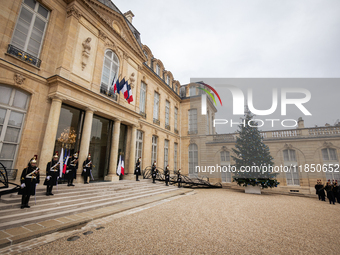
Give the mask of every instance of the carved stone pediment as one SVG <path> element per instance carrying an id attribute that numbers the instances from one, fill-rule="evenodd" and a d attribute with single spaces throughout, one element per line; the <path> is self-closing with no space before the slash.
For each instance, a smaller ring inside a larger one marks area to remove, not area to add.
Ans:
<path id="1" fill-rule="evenodd" d="M 333 147 L 333 144 L 330 142 L 326 142 L 326 140 L 323 144 L 324 147 L 328 148 Z"/>

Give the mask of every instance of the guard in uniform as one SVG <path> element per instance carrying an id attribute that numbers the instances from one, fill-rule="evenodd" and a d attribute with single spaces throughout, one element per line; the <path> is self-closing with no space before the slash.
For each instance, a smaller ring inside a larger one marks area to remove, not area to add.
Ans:
<path id="1" fill-rule="evenodd" d="M 92 165 L 91 156 L 89 152 L 87 159 L 83 162 L 83 168 L 82 175 L 84 178 L 84 184 L 88 184 L 87 179 L 88 181 L 88 177 L 91 177 Z"/>
<path id="2" fill-rule="evenodd" d="M 320 179 L 319 181 L 319 185 L 318 194 L 321 199 L 321 201 L 326 201 L 325 198 L 326 194 L 325 196 L 325 190 L 324 186 L 321 181 Z"/>
<path id="3" fill-rule="evenodd" d="M 166 186 L 169 186 L 170 176 L 169 164 L 168 166 L 167 164 L 165 171 L 164 170 L 165 180 Z"/>
<path id="4" fill-rule="evenodd" d="M 327 185 L 326 183 L 325 189 L 327 193 L 327 197 L 329 200 L 330 205 L 331 203 L 335 204 L 335 200 L 333 190 L 333 185 L 330 184 L 330 180 L 328 180 Z"/>
<path id="5" fill-rule="evenodd" d="M 315 186 L 316 193 L 318 196 L 319 200 L 321 200 L 321 195 L 320 197 L 319 190 L 322 189 L 320 188 L 324 186 L 320 184 L 321 180 L 317 180 L 317 184 Z"/>
<path id="6" fill-rule="evenodd" d="M 141 162 L 141 158 L 140 156 L 137 160 L 135 169 L 134 173 L 136 176 L 136 181 L 139 181 L 138 178 L 139 175 L 141 175 L 141 171 L 140 166 Z"/>
<path id="7" fill-rule="evenodd" d="M 340 202 L 340 186 L 339 188 L 338 183 L 336 179 L 333 185 L 333 191 L 335 199 L 333 200 L 336 200 L 339 204 Z"/>
<path id="8" fill-rule="evenodd" d="M 22 172 L 20 180 L 21 182 L 21 188 L 18 193 L 22 195 L 21 205 L 21 209 L 28 208 L 30 208 L 29 204 L 28 206 L 29 200 L 31 195 L 35 195 L 36 187 L 36 185 L 40 182 L 39 175 L 39 169 L 37 166 L 37 156 L 34 156 L 30 161 L 27 166 Z"/>
<path id="9" fill-rule="evenodd" d="M 47 186 L 46 193 L 47 196 L 52 195 L 53 195 L 52 192 L 53 186 L 56 186 L 60 172 L 60 166 L 58 152 L 56 152 L 51 161 L 47 164 L 46 171 L 46 178 L 43 184 Z"/>
<path id="10" fill-rule="evenodd" d="M 73 179 L 77 178 L 76 177 L 76 172 L 78 168 L 78 153 L 75 153 L 68 161 L 66 173 L 66 175 L 68 182 L 68 186 L 76 186 L 73 183 Z"/>
<path id="11" fill-rule="evenodd" d="M 177 172 L 177 176 L 178 186 L 179 189 L 181 186 L 181 178 L 182 180 L 181 176 L 181 172 L 180 168 Z"/>
<path id="12" fill-rule="evenodd" d="M 153 183 L 155 183 L 155 180 L 157 176 L 158 171 L 156 167 L 156 162 L 155 160 L 152 166 L 151 174 L 152 174 Z"/>

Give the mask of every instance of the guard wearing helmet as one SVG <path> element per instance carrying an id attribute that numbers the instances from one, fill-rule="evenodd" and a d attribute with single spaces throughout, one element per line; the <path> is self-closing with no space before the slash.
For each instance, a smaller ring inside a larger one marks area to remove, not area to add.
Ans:
<path id="1" fill-rule="evenodd" d="M 169 165 L 167 165 L 164 172 L 165 177 L 165 181 L 167 187 L 168 185 L 169 187 L 170 175 Z"/>
<path id="2" fill-rule="evenodd" d="M 135 169 L 134 173 L 136 176 L 136 181 L 139 181 L 138 178 L 139 175 L 141 175 L 141 171 L 140 166 L 141 162 L 141 158 L 140 156 L 137 160 Z"/>
<path id="3" fill-rule="evenodd" d="M 152 166 L 151 172 L 153 181 L 154 184 L 157 176 L 158 171 L 156 166 L 156 162 L 155 160 Z"/>
<path id="4" fill-rule="evenodd" d="M 89 153 L 87 158 L 83 163 L 83 168 L 82 175 L 84 178 L 84 184 L 88 184 L 88 177 L 91 177 L 92 165 L 93 165 L 92 162 L 90 153 Z"/>
<path id="5" fill-rule="evenodd" d="M 46 171 L 46 178 L 43 184 L 47 186 L 46 193 L 47 196 L 52 195 L 53 195 L 52 192 L 53 186 L 56 186 L 60 173 L 60 168 L 59 157 L 58 152 L 56 152 L 51 161 L 47 164 Z"/>
<path id="6" fill-rule="evenodd" d="M 68 161 L 66 173 L 66 175 L 68 182 L 68 186 L 76 186 L 73 183 L 73 179 L 77 178 L 76 177 L 76 173 L 78 166 L 78 153 L 74 153 L 72 157 Z"/>
<path id="7" fill-rule="evenodd" d="M 21 182 L 21 188 L 18 193 L 22 195 L 21 205 L 21 209 L 28 208 L 30 208 L 29 204 L 28 206 L 29 200 L 31 195 L 35 195 L 36 185 L 40 182 L 39 175 L 39 169 L 37 166 L 37 156 L 34 156 L 30 161 L 27 166 L 22 172 L 20 180 Z"/>

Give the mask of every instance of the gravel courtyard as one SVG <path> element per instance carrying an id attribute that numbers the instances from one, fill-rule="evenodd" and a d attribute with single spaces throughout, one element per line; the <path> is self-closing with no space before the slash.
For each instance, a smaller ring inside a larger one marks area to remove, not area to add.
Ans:
<path id="1" fill-rule="evenodd" d="M 94 231 L 89 235 L 79 235 L 80 239 L 70 242 L 64 238 L 32 250 L 24 254 L 339 254 L 340 236 L 340 204 L 331 205 L 327 202 L 322 202 L 316 199 L 272 194 L 268 195 L 253 195 L 234 190 L 222 189 L 197 189 L 193 195 L 186 195 L 182 197 L 133 214 L 127 215 L 107 224 L 104 229 Z"/>

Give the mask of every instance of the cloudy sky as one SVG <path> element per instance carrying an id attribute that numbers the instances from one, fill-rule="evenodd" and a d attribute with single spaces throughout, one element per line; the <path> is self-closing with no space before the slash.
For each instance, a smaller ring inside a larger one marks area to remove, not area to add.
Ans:
<path id="1" fill-rule="evenodd" d="M 166 69 L 171 71 L 176 79 L 182 84 L 189 83 L 191 77 L 340 77 L 340 0 L 332 0 L 221 0 L 217 1 L 181 0 L 164 1 L 160 0 L 112 0 L 123 13 L 130 10 L 135 14 L 133 24 L 141 34 L 142 42 L 150 47 L 155 57 L 161 59 Z"/>

